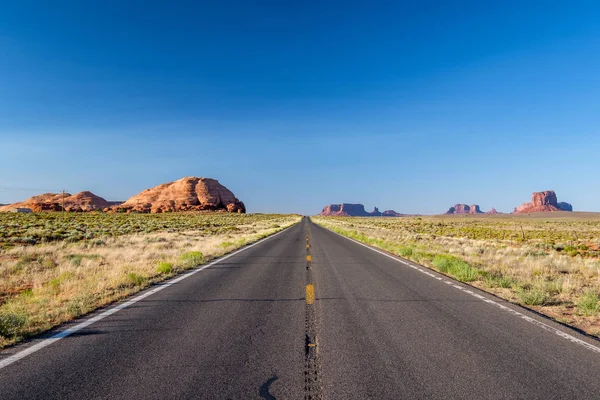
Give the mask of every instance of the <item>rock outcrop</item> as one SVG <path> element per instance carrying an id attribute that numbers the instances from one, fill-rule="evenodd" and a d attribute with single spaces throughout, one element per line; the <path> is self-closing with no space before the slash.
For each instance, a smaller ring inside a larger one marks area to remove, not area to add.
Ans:
<path id="1" fill-rule="evenodd" d="M 503 213 L 499 212 L 494 208 L 493 207 L 490 211 L 486 212 L 485 213 L 485 214 L 494 215 L 498 214 L 502 214 Z"/>
<path id="2" fill-rule="evenodd" d="M 197 177 L 186 177 L 173 182 L 166 183 L 144 191 L 132 197 L 122 204 L 111 207 L 111 211 L 126 212 L 157 213 L 185 211 L 220 211 L 245 213 L 246 209 L 244 203 L 237 199 L 231 191 L 214 179 Z"/>
<path id="3" fill-rule="evenodd" d="M 370 214 L 365 210 L 364 205 L 360 204 L 355 204 L 344 203 L 340 204 L 331 204 L 323 208 L 322 212 L 318 215 L 327 216 L 367 216 Z"/>
<path id="4" fill-rule="evenodd" d="M 480 209 L 479 205 L 474 204 L 470 206 L 466 204 L 457 204 L 452 207 L 450 207 L 446 214 L 483 214 L 483 213 Z"/>
<path id="5" fill-rule="evenodd" d="M 573 208 L 571 204 L 570 203 L 562 202 L 558 202 L 557 207 L 562 211 L 567 211 L 572 212 L 573 210 Z"/>
<path id="6" fill-rule="evenodd" d="M 407 214 L 404 214 L 398 213 L 393 210 L 387 210 L 382 213 L 382 217 L 383 216 L 400 217 L 407 216 Z"/>
<path id="7" fill-rule="evenodd" d="M 535 192 L 532 195 L 532 201 L 515 208 L 514 213 L 518 214 L 519 213 L 546 212 L 559 211 L 573 211 L 572 205 L 565 202 L 558 202 L 557 197 L 555 192 L 550 190 L 551 191 Z"/>
<path id="8" fill-rule="evenodd" d="M 73 195 L 69 193 L 46 193 L 32 197 L 24 201 L 0 207 L 0 211 L 9 211 L 16 208 L 30 208 L 33 212 L 52 211 L 61 211 L 64 203 L 64 210 L 70 212 L 82 212 L 98 210 L 110 206 L 106 200 L 88 191 L 84 191 Z"/>
<path id="9" fill-rule="evenodd" d="M 322 212 L 318 215 L 325 216 L 360 216 L 365 217 L 388 216 L 404 216 L 404 214 L 397 213 L 393 210 L 387 210 L 382 213 L 376 206 L 372 212 L 367 212 L 362 204 L 357 204 L 344 203 L 340 204 L 331 204 L 323 208 Z"/>

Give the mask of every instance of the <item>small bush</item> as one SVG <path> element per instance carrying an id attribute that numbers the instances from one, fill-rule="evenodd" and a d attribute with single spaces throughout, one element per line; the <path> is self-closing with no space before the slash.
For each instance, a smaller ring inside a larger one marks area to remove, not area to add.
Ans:
<path id="1" fill-rule="evenodd" d="M 228 242 L 224 242 L 219 245 L 220 247 L 225 248 L 231 247 L 234 246 L 234 243 L 230 242 L 226 241 Z"/>
<path id="2" fill-rule="evenodd" d="M 519 290 L 518 294 L 520 299 L 523 304 L 528 305 L 541 306 L 547 304 L 550 300 L 550 298 L 546 292 L 538 288 L 532 288 L 530 289 L 523 289 Z"/>
<path id="3" fill-rule="evenodd" d="M 514 283 L 512 279 L 505 277 L 499 277 L 501 278 L 497 278 L 497 283 L 499 287 L 504 288 L 510 288 L 512 287 Z"/>
<path id="4" fill-rule="evenodd" d="M 413 254 L 413 248 L 411 247 L 405 246 L 401 246 L 398 250 L 398 254 L 402 257 L 408 258 L 409 257 Z"/>
<path id="5" fill-rule="evenodd" d="M 134 272 L 131 272 L 127 274 L 128 281 L 129 280 L 133 285 L 134 286 L 141 286 L 145 283 L 146 279 L 142 276 Z"/>
<path id="6" fill-rule="evenodd" d="M 193 252 L 188 252 L 181 255 L 180 259 L 182 267 L 187 268 L 192 268 L 201 264 L 204 263 L 204 257 L 202 253 L 198 251 L 191 251 Z"/>
<path id="7" fill-rule="evenodd" d="M 81 255 L 69 255 L 65 257 L 69 259 L 70 259 L 73 266 L 80 266 L 83 259 L 83 256 Z"/>
<path id="8" fill-rule="evenodd" d="M 19 336 L 21 330 L 27 321 L 27 315 L 10 310 L 2 310 L 0 313 L 0 336 L 7 338 L 13 338 Z"/>
<path id="9" fill-rule="evenodd" d="M 598 293 L 591 291 L 587 291 L 584 295 L 579 301 L 577 305 L 578 309 L 579 309 L 580 313 L 586 316 L 592 316 L 598 314 L 600 311 L 600 297 Z"/>
<path id="10" fill-rule="evenodd" d="M 71 300 L 67 308 L 67 311 L 71 316 L 76 317 L 83 315 L 91 311 L 95 308 L 95 304 L 93 295 L 89 294 L 85 294 L 74 298 Z"/>
<path id="11" fill-rule="evenodd" d="M 168 274 L 172 273 L 173 269 L 173 265 L 171 263 L 165 262 L 160 262 L 158 266 L 157 267 L 157 272 L 163 274 Z"/>

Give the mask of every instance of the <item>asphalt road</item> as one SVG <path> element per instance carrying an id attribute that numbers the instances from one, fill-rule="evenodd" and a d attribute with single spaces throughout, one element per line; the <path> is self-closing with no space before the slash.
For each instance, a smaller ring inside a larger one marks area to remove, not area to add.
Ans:
<path id="1" fill-rule="evenodd" d="M 172 398 L 231 399 L 572 399 L 600 399 L 600 354 L 501 308 L 317 226 L 306 220 L 290 229 L 171 286 L 1 369 L 0 374 L 0 399 L 168 399 Z M 574 332 L 546 321 L 543 322 L 582 340 L 594 343 Z"/>

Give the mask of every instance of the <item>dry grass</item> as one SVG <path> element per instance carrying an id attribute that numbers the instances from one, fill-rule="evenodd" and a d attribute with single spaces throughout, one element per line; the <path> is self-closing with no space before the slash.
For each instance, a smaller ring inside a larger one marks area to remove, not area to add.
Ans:
<path id="1" fill-rule="evenodd" d="M 420 263 L 514 302 L 535 309 L 564 323 L 568 323 L 594 335 L 600 335 L 600 215 L 588 213 L 560 213 L 525 216 L 499 216 L 380 218 L 313 217 L 313 221 L 338 232 Z"/>
<path id="2" fill-rule="evenodd" d="M 15 343 L 23 338 L 43 331 L 139 291 L 151 284 L 160 281 L 285 228 L 298 221 L 300 217 L 292 215 L 233 216 L 222 214 L 192 216 L 198 225 L 195 229 L 177 231 L 172 229 L 150 233 L 137 233 L 78 242 L 58 241 L 40 245 L 19 245 L 0 251 L 0 348 Z M 139 224 L 145 216 L 131 215 Z M 220 229 L 206 229 L 217 223 Z M 156 222 L 155 216 L 148 216 L 150 221 Z M 77 217 L 73 216 L 73 225 L 78 223 Z M 164 221 L 168 221 L 169 216 L 164 216 Z"/>

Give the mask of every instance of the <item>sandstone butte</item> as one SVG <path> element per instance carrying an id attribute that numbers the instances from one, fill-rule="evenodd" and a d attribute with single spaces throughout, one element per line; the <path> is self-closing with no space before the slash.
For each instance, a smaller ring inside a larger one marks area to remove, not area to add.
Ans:
<path id="1" fill-rule="evenodd" d="M 554 191 L 544 191 L 540 192 L 534 192 L 532 195 L 532 201 L 515 208 L 514 212 L 515 214 L 524 213 L 540 212 L 559 211 L 573 211 L 572 205 L 565 202 L 558 202 L 557 197 Z"/>
<path id="2" fill-rule="evenodd" d="M 449 208 L 450 209 L 444 214 L 451 215 L 459 215 L 482 214 L 486 214 L 491 215 L 502 214 L 493 208 L 487 212 L 483 212 L 480 208 L 480 206 L 475 204 L 471 205 L 463 204 L 457 204 Z"/>
<path id="3" fill-rule="evenodd" d="M 237 199 L 231 191 L 214 179 L 197 177 L 186 177 L 175 181 L 159 185 L 151 189 L 147 189 L 119 205 L 108 208 L 104 211 L 130 212 L 153 213 L 158 213 L 184 211 L 220 211 L 245 213 L 246 209 L 244 203 Z"/>
<path id="4" fill-rule="evenodd" d="M 393 210 L 387 210 L 381 213 L 376 206 L 372 212 L 367 212 L 362 204 L 355 204 L 343 203 L 341 204 L 331 204 L 324 207 L 322 211 L 319 215 L 324 216 L 363 216 L 367 217 L 384 216 L 405 216 L 405 214 L 398 213 Z"/>
<path id="5" fill-rule="evenodd" d="M 470 206 L 466 204 L 455 204 L 454 206 L 450 207 L 446 214 L 483 214 L 483 213 L 480 209 L 479 205 L 475 205 L 475 204 Z"/>
<path id="6" fill-rule="evenodd" d="M 64 201 L 64 210 L 70 212 L 79 212 L 92 211 L 112 206 L 111 203 L 89 191 L 84 191 L 73 195 L 66 193 L 46 193 L 32 197 L 22 202 L 7 205 L 0 207 L 0 211 L 9 211 L 16 208 L 30 208 L 33 212 L 50 211 L 61 211 Z"/>

